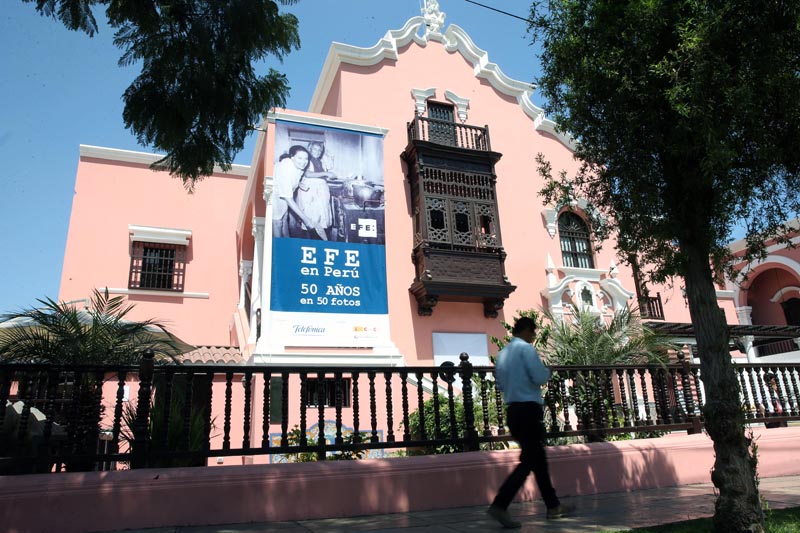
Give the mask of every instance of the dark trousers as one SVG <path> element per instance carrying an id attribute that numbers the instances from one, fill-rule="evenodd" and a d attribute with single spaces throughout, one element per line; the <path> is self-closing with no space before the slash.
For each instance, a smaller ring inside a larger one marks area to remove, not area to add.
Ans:
<path id="1" fill-rule="evenodd" d="M 546 432 L 543 422 L 543 409 L 541 405 L 535 402 L 508 403 L 507 410 L 507 421 L 510 432 L 521 448 L 520 463 L 511 473 L 500 488 L 498 493 L 494 500 L 493 505 L 502 509 L 507 509 L 516 494 L 523 485 L 529 473 L 533 472 L 541 495 L 547 508 L 557 507 L 560 503 L 551 482 L 544 444 Z"/>

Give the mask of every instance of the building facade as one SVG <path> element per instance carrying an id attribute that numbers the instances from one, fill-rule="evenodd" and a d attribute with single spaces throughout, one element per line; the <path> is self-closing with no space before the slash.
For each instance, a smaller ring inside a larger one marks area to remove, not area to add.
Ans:
<path id="1" fill-rule="evenodd" d="M 323 66 L 309 111 L 277 110 L 263 120 L 251 165 L 213 174 L 188 195 L 179 181 L 148 168 L 159 156 L 82 145 L 59 297 L 62 301 L 84 298 L 94 287 L 125 296 L 136 305 L 133 318 L 161 318 L 178 337 L 198 347 L 190 362 L 248 362 L 267 365 L 438 365 L 467 351 L 475 364 L 487 364 L 493 348 L 489 338 L 506 334 L 501 321 L 511 322 L 519 310 L 546 309 L 560 317 L 577 305 L 606 317 L 627 306 L 638 307 L 652 323 L 683 324 L 691 321 L 681 286 L 646 286 L 637 272 L 615 260 L 613 242 L 594 250 L 585 199 L 577 198 L 568 206 L 544 205 L 537 193 L 545 186 L 537 171 L 536 156 L 541 153 L 557 172 L 578 170 L 569 141 L 531 100 L 533 85 L 508 78 L 457 24 L 445 25 L 445 14 L 431 1 L 426 9 L 367 49 L 334 42 Z M 717 297 L 730 325 L 800 325 L 800 252 L 776 243 L 765 261 L 741 266 L 751 272 L 746 284 L 720 287 Z M 794 339 L 761 339 L 750 330 L 738 340 L 739 357 L 796 359 L 799 349 Z"/>

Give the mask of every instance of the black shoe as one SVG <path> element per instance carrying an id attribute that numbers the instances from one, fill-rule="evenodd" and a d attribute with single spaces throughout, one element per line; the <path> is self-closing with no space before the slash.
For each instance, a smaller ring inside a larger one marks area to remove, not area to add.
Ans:
<path id="1" fill-rule="evenodd" d="M 574 514 L 575 508 L 573 505 L 561 504 L 558 506 L 553 508 L 547 509 L 546 515 L 547 519 L 557 519 L 565 517 Z"/>
<path id="2" fill-rule="evenodd" d="M 514 520 L 506 509 L 502 509 L 491 504 L 486 513 L 497 521 L 505 528 L 512 529 L 516 529 L 521 527 L 521 522 Z"/>

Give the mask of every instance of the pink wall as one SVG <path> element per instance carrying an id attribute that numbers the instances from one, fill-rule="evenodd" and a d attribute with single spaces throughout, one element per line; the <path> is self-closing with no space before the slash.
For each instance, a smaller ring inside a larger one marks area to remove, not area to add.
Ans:
<path id="1" fill-rule="evenodd" d="M 0 484 L 0 521 L 10 533 L 97 531 L 124 528 L 144 528 L 308 519 L 416 511 L 488 504 L 502 481 L 519 460 L 516 450 L 373 460 L 207 468 L 146 469 L 131 471 L 49 474 L 5 477 Z M 711 440 L 705 435 L 674 435 L 656 439 L 551 447 L 548 452 L 554 484 L 560 496 L 569 496 L 676 486 L 709 481 L 714 454 Z M 796 443 L 800 435 L 800 427 L 767 430 L 754 429 L 759 448 L 759 473 L 762 478 L 800 474 L 800 463 L 796 459 Z M 538 497 L 532 475 L 518 495 L 518 500 L 530 501 Z"/>
<path id="2" fill-rule="evenodd" d="M 136 319 L 159 318 L 177 335 L 195 345 L 228 345 L 230 340 L 229 326 L 239 295 L 236 223 L 246 179 L 242 176 L 216 175 L 199 183 L 193 194 L 187 193 L 180 181 L 164 173 L 150 171 L 145 165 L 82 157 L 79 163 L 59 295 L 61 301 L 88 297 L 93 288 L 127 288 L 130 263 L 129 224 L 177 229 L 192 229 L 186 267 L 185 292 L 208 293 L 209 298 L 186 298 L 171 294 L 163 296 L 129 295 L 128 300 L 137 305 L 129 318 Z"/>

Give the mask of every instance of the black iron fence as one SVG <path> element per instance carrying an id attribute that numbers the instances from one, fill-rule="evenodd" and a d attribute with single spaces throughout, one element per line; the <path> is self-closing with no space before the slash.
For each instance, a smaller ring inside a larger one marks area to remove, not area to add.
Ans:
<path id="1" fill-rule="evenodd" d="M 0 411 L 0 473 L 77 471 L 156 466 L 203 466 L 225 457 L 255 458 L 266 455 L 272 462 L 373 457 L 385 455 L 477 450 L 504 446 L 512 439 L 506 431 L 502 395 L 494 386 L 494 367 L 473 367 L 465 353 L 459 366 L 401 367 L 292 367 L 195 365 L 155 366 L 149 353 L 139 367 L 62 367 L 27 364 L 0 364 Z M 702 431 L 705 396 L 698 366 L 682 359 L 673 365 L 555 367 L 545 395 L 546 424 L 551 439 L 580 437 L 589 441 L 652 435 L 672 431 Z M 737 364 L 744 415 L 749 423 L 779 425 L 800 418 L 800 365 Z"/>

